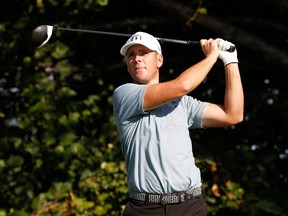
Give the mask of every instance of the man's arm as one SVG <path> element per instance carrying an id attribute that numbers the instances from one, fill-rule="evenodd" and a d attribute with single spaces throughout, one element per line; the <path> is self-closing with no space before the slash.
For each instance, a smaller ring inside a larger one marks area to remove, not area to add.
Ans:
<path id="1" fill-rule="evenodd" d="M 202 120 L 202 124 L 204 128 L 213 127 L 222 127 L 227 126 L 234 125 L 242 121 L 243 121 L 244 111 L 244 96 L 242 84 L 239 70 L 238 63 L 230 63 L 225 66 L 226 87 L 225 92 L 224 100 L 224 104 L 220 105 L 209 103 L 206 107 L 203 113 Z"/>
<path id="2" fill-rule="evenodd" d="M 202 40 L 200 41 L 203 51 L 206 56 L 205 58 L 196 64 L 190 67 L 183 72 L 176 78 L 173 80 L 165 82 L 149 85 L 146 90 L 144 100 L 144 107 L 143 105 L 144 110 L 150 110 L 158 107 L 170 101 L 183 96 L 187 94 L 193 90 L 202 82 L 209 72 L 217 60 L 219 55 L 219 51 L 218 46 L 219 39 L 214 40 L 210 39 L 208 40 Z"/>

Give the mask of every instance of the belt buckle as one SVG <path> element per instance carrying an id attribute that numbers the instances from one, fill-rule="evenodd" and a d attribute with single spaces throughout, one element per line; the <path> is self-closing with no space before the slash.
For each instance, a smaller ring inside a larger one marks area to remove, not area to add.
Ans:
<path id="1" fill-rule="evenodd" d="M 185 202 L 187 199 L 187 194 L 185 192 L 181 192 L 179 193 L 178 194 L 179 202 Z"/>
<path id="2" fill-rule="evenodd" d="M 162 205 L 166 205 L 167 203 L 165 200 L 165 196 L 166 195 L 162 194 L 160 196 L 160 202 Z"/>

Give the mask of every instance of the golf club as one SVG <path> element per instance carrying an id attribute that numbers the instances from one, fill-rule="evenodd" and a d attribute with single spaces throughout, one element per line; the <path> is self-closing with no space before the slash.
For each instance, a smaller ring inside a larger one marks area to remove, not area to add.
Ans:
<path id="1" fill-rule="evenodd" d="M 102 31 L 90 30 L 81 29 L 69 28 L 64 28 L 55 26 L 47 25 L 40 25 L 33 30 L 32 35 L 32 41 L 34 45 L 38 48 L 42 47 L 48 42 L 51 37 L 54 30 L 71 31 L 85 33 L 89 33 L 106 35 L 117 36 L 125 37 L 129 37 L 132 35 L 128 34 L 119 33 Z M 182 40 L 165 38 L 154 37 L 160 42 L 167 42 L 183 44 L 190 45 L 200 45 L 199 41 Z M 235 46 L 231 46 L 230 48 L 225 51 L 232 52 L 235 50 Z"/>

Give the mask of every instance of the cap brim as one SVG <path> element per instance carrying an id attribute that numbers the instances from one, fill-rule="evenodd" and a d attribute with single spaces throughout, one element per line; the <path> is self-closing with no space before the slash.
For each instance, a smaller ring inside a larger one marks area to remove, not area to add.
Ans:
<path id="1" fill-rule="evenodd" d="M 136 45 L 144 45 L 138 42 L 130 42 L 132 43 L 126 44 L 122 47 L 120 51 L 121 55 L 125 56 L 127 51 L 131 46 Z"/>

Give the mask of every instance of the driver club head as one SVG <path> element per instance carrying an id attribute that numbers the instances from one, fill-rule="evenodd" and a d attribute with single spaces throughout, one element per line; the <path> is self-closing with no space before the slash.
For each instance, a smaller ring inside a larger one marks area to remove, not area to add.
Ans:
<path id="1" fill-rule="evenodd" d="M 32 41 L 35 47 L 39 48 L 43 46 L 48 42 L 52 35 L 54 27 L 49 25 L 41 25 L 37 27 L 33 30 L 32 35 Z"/>

